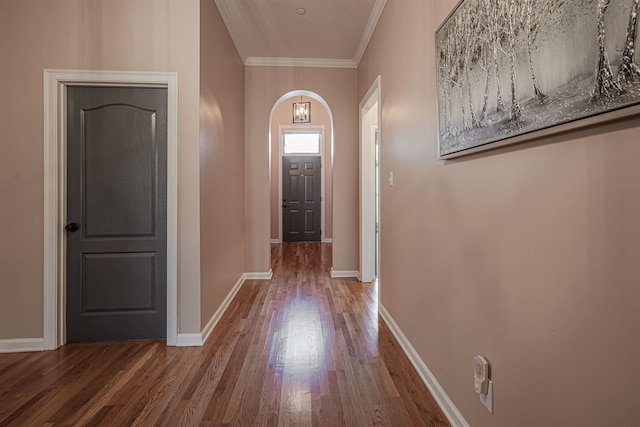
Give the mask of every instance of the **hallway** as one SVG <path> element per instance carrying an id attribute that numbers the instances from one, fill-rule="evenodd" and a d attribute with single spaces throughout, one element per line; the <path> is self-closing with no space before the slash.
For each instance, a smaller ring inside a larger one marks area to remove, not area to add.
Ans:
<path id="1" fill-rule="evenodd" d="M 256 426 L 269 425 L 318 426 L 445 426 L 449 424 L 377 312 L 377 291 L 373 284 L 362 284 L 353 279 L 330 279 L 331 245 L 315 243 L 272 244 L 273 278 L 269 281 L 247 280 L 202 348 L 165 347 L 164 342 L 69 344 L 56 351 L 38 353 L 0 354 L 0 426 L 46 425 L 233 425 Z"/>

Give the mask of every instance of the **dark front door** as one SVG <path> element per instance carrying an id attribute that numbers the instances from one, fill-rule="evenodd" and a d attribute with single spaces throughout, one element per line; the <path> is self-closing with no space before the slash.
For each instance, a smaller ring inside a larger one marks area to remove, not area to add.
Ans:
<path id="1" fill-rule="evenodd" d="M 283 170 L 283 241 L 288 242 L 313 241 L 321 241 L 321 157 L 283 156 Z"/>
<path id="2" fill-rule="evenodd" d="M 67 128 L 67 253 L 66 321 L 68 342 L 143 339 L 160 339 L 166 337 L 166 198 L 167 132 L 167 90 L 159 88 L 68 87 Z"/>

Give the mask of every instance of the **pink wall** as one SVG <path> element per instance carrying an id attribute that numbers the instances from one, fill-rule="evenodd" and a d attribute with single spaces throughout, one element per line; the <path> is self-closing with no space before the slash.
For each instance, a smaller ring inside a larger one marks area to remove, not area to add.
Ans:
<path id="1" fill-rule="evenodd" d="M 434 36 L 436 28 L 458 1 L 389 0 L 358 72 L 358 99 L 362 98 L 378 74 L 382 76 L 381 164 L 383 180 L 381 199 L 381 304 L 388 310 L 471 426 L 640 426 L 637 359 L 640 349 L 640 263 L 640 169 L 639 118 L 560 135 L 447 162 L 438 160 Z M 488 414 L 473 391 L 472 364 L 474 354 L 484 354 L 492 365 L 495 415 Z M 396 184 L 389 188 L 384 178 L 393 170 Z"/>
<path id="2" fill-rule="evenodd" d="M 244 68 L 213 0 L 200 0 L 200 231 L 201 285 L 201 327 L 205 326 L 244 271 L 244 72 Z"/>
<path id="3" fill-rule="evenodd" d="M 283 101 L 273 113 L 271 125 L 271 221 L 271 239 L 279 239 L 279 226 L 278 222 L 280 205 L 278 196 L 279 192 L 279 170 L 281 166 L 279 125 L 292 126 L 292 114 L 293 102 L 300 102 L 300 97 L 294 97 Z M 323 233 L 325 239 L 332 238 L 333 223 L 332 219 L 333 207 L 333 197 L 331 158 L 331 140 L 332 130 L 330 117 L 324 106 L 314 99 L 309 97 L 303 97 L 303 102 L 311 102 L 311 121 L 310 126 L 324 126 L 324 136 L 323 147 L 325 180 L 324 184 L 325 194 L 323 200 L 325 207 L 325 227 Z"/>
<path id="4" fill-rule="evenodd" d="M 1 219 L 5 225 L 0 250 L 0 339 L 43 337 L 43 109 L 43 69 L 86 69 L 152 71 L 177 71 L 179 75 L 179 237 L 178 246 L 179 314 L 180 332 L 199 332 L 201 324 L 200 312 L 200 281 L 199 134 L 199 1 L 145 0 L 99 0 L 93 1 L 3 0 L 0 13 L 0 72 L 2 96 L 0 115 L 0 161 Z"/>
<path id="5" fill-rule="evenodd" d="M 337 270 L 358 270 L 358 111 L 356 69 L 269 67 L 245 67 L 245 157 L 246 179 L 245 209 L 246 215 L 245 272 L 267 272 L 270 268 L 270 196 L 269 145 L 268 141 L 270 113 L 277 100 L 282 96 L 294 90 L 306 90 L 316 93 L 326 101 L 331 110 L 334 120 L 333 206 L 333 267 Z"/>

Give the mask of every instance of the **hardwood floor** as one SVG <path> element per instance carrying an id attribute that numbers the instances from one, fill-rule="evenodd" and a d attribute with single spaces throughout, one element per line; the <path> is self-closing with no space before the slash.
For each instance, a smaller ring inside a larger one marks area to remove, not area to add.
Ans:
<path id="1" fill-rule="evenodd" d="M 330 279 L 331 245 L 311 243 L 272 245 L 273 278 L 269 281 L 247 280 L 203 348 L 166 347 L 164 342 L 133 342 L 66 345 L 57 351 L 0 355 L 0 426 L 84 425 L 129 426 L 156 425 L 179 426 L 445 426 L 449 424 L 377 312 L 377 291 L 374 284 L 362 284 L 353 279 Z"/>

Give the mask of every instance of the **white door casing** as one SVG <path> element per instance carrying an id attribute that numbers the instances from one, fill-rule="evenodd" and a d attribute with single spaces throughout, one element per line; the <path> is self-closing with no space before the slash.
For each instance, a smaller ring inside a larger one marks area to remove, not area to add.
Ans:
<path id="1" fill-rule="evenodd" d="M 65 299 L 66 237 L 63 231 L 66 215 L 66 87 L 74 85 L 126 86 L 139 87 L 167 87 L 168 102 L 167 145 L 167 345 L 176 345 L 178 324 L 177 301 L 177 203 L 178 111 L 178 74 L 174 72 L 137 72 L 115 71 L 61 70 L 44 69 L 44 279 L 44 318 L 43 333 L 45 350 L 57 348 L 65 343 Z"/>
<path id="2" fill-rule="evenodd" d="M 376 247 L 378 246 L 376 228 L 376 215 L 377 203 L 375 194 L 376 190 L 375 173 L 376 162 L 375 155 L 375 144 L 374 125 L 378 124 L 378 135 L 380 135 L 381 110 L 380 105 L 381 78 L 379 75 L 375 80 L 360 104 L 360 124 L 360 156 L 359 203 L 360 207 L 359 230 L 360 237 L 359 242 L 360 251 L 359 278 L 361 282 L 370 282 L 376 278 Z"/>

